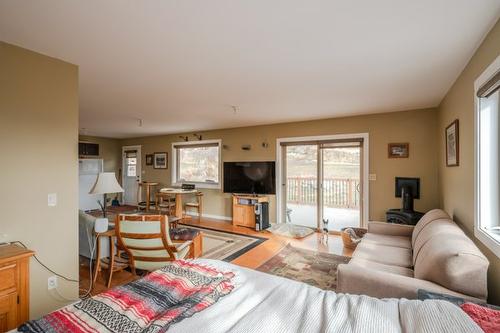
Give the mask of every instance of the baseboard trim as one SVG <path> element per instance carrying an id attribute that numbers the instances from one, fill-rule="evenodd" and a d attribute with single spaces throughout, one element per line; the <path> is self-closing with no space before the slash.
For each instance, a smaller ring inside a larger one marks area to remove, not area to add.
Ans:
<path id="1" fill-rule="evenodd" d="M 202 214 L 203 218 L 204 217 L 210 218 L 223 220 L 228 221 L 232 221 L 232 217 L 224 216 L 209 214 Z M 193 216 L 197 217 L 199 214 L 195 212 L 191 212 L 193 213 L 188 213 L 187 215 Z"/>

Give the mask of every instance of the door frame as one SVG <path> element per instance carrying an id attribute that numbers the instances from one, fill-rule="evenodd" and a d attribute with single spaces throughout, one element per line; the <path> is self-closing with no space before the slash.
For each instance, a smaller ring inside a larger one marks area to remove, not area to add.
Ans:
<path id="1" fill-rule="evenodd" d="M 137 164 L 140 168 L 139 173 L 139 184 L 142 180 L 142 145 L 131 145 L 129 146 L 122 146 L 122 163 L 121 161 L 122 167 L 122 187 L 124 188 L 124 192 L 122 197 L 123 205 L 125 202 L 125 188 L 123 187 L 125 183 L 125 176 L 126 178 L 125 171 L 126 173 L 125 166 L 125 151 L 128 150 L 132 150 L 136 149 L 138 152 L 138 157 Z M 138 201 L 139 203 L 139 199 L 138 197 Z"/>
<path id="2" fill-rule="evenodd" d="M 283 159 L 283 151 L 280 143 L 291 142 L 304 142 L 311 141 L 334 140 L 359 139 L 363 139 L 363 153 L 361 167 L 362 178 L 361 180 L 363 192 L 362 201 L 362 218 L 360 222 L 361 226 L 367 228 L 369 217 L 369 133 L 353 133 L 351 134 L 342 134 L 313 136 L 295 137 L 277 138 L 276 141 L 276 213 L 277 223 L 283 223 L 286 217 L 283 213 L 285 204 L 283 188 L 285 184 L 283 181 L 284 172 L 283 168 L 284 164 Z"/>

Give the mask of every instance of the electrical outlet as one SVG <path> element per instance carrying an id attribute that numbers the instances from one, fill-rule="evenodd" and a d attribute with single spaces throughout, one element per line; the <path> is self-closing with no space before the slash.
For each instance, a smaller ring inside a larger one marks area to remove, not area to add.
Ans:
<path id="1" fill-rule="evenodd" d="M 55 289 L 57 288 L 58 284 L 57 276 L 52 276 L 48 278 L 48 290 Z"/>
<path id="2" fill-rule="evenodd" d="M 376 174 L 369 174 L 369 181 L 376 181 L 377 177 Z"/>
<path id="3" fill-rule="evenodd" d="M 49 207 L 53 207 L 57 206 L 57 193 L 49 193 L 48 196 L 48 205 Z"/>

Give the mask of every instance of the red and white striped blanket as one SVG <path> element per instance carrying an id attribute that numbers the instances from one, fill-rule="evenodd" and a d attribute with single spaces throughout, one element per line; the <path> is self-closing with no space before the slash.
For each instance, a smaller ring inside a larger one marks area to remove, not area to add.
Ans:
<path id="1" fill-rule="evenodd" d="M 105 292 L 49 314 L 39 319 L 27 322 L 17 329 L 22 332 L 51 332 L 55 333 L 70 332 L 94 333 L 101 332 L 156 333 L 165 332 L 171 325 L 191 316 L 196 313 L 203 310 L 217 302 L 220 298 L 230 293 L 234 287 L 231 281 L 234 275 L 232 272 L 222 272 L 206 266 L 186 261 L 180 260 L 171 263 L 159 270 L 155 271 L 140 279 L 131 283 L 111 289 Z"/>

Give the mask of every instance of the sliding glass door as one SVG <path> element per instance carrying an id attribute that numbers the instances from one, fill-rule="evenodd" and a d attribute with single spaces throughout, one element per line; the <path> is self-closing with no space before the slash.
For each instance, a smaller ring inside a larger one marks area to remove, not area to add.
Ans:
<path id="1" fill-rule="evenodd" d="M 327 222 L 328 231 L 338 231 L 342 228 L 348 226 L 356 227 L 361 225 L 362 217 L 362 153 L 363 145 L 362 140 L 329 140 L 331 141 L 291 142 L 282 144 L 282 186 L 284 197 L 282 208 L 282 222 L 321 229 L 324 227 L 323 221 Z"/>
<path id="2" fill-rule="evenodd" d="M 305 144 L 303 145 L 290 145 L 284 146 L 285 160 L 285 170 L 284 179 L 286 179 L 286 185 L 285 214 L 286 222 L 316 228 L 318 219 L 318 197 L 317 193 L 318 185 L 318 146 L 314 144 Z"/>
<path id="3" fill-rule="evenodd" d="M 349 142 L 345 143 L 335 143 L 325 144 L 321 146 L 322 154 L 322 220 L 328 221 L 327 226 L 329 230 L 338 231 L 342 228 L 350 226 L 359 227 L 361 222 L 361 146 L 359 142 Z"/>

